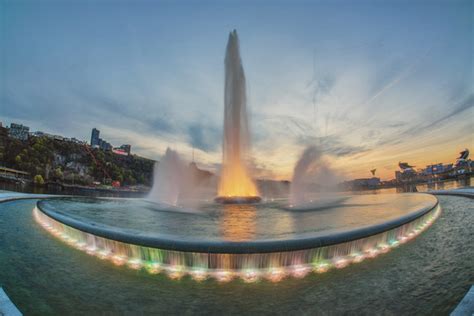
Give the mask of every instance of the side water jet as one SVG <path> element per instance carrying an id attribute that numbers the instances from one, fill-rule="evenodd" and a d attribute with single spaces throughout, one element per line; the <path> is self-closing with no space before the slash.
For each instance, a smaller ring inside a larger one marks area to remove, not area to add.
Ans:
<path id="1" fill-rule="evenodd" d="M 245 162 L 248 152 L 250 142 L 248 121 L 246 105 L 246 99 L 245 76 L 239 50 L 239 42 L 236 30 L 229 34 L 225 60 L 225 93 L 224 100 L 225 104 L 224 121 L 223 156 L 223 160 L 220 180 L 218 188 L 218 197 L 214 200 L 221 203 L 236 203 L 259 202 L 260 199 L 258 190 L 254 182 L 249 175 Z"/>
<path id="2" fill-rule="evenodd" d="M 166 153 L 159 163 L 155 163 L 154 172 L 153 186 L 148 197 L 154 201 L 169 204 L 175 206 L 178 204 L 179 198 L 182 193 L 188 177 L 186 171 L 185 165 L 181 160 L 177 152 L 167 147 Z"/>
<path id="3" fill-rule="evenodd" d="M 302 153 L 294 168 L 293 175 L 291 182 L 289 200 L 289 208 L 295 210 L 318 210 L 338 206 L 342 202 L 347 199 L 347 197 L 330 194 L 332 187 L 337 181 L 336 173 L 330 167 L 322 158 L 324 152 L 315 146 L 308 146 Z M 324 189 L 325 193 L 322 197 L 321 192 L 315 195 L 313 186 L 317 184 L 320 191 Z"/>

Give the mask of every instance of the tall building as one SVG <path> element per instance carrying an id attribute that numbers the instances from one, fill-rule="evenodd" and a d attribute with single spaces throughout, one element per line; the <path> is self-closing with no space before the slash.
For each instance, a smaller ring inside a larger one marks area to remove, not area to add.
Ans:
<path id="1" fill-rule="evenodd" d="M 91 147 L 99 147 L 100 145 L 100 140 L 99 136 L 100 132 L 98 129 L 94 128 L 93 127 L 91 137 L 91 141 L 90 143 Z"/>
<path id="2" fill-rule="evenodd" d="M 29 127 L 25 126 L 21 124 L 11 123 L 10 126 L 8 133 L 9 133 L 9 136 L 23 141 L 28 140 L 29 132 Z"/>

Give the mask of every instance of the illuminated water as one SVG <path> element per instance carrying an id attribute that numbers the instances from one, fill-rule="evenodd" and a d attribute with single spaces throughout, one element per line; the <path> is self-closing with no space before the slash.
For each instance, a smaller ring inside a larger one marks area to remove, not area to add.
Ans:
<path id="1" fill-rule="evenodd" d="M 198 283 L 189 278 L 170 280 L 164 275 L 150 275 L 145 271 L 113 266 L 108 262 L 79 251 L 57 240 L 36 223 L 31 214 L 36 201 L 19 201 L 0 204 L 0 284 L 25 314 L 70 314 L 75 312 L 96 314 L 105 311 L 112 313 L 177 313 L 276 314 L 313 313 L 398 314 L 445 314 L 451 311 L 474 281 L 474 248 L 471 243 L 474 238 L 474 208 L 471 200 L 457 197 L 439 197 L 443 210 L 440 217 L 429 229 L 412 241 L 374 260 L 367 260 L 340 270 L 336 269 L 323 274 L 312 274 L 303 279 L 286 279 L 278 283 L 263 282 L 247 284 L 238 279 L 224 284 L 209 280 Z"/>
<path id="2" fill-rule="evenodd" d="M 78 221 L 122 229 L 132 232 L 136 235 L 200 242 L 239 241 L 266 241 L 291 239 L 326 235 L 380 224 L 400 217 L 425 207 L 431 206 L 437 201 L 433 196 L 421 194 L 388 194 L 384 195 L 365 195 L 349 196 L 330 207 L 317 210 L 318 203 L 301 211 L 288 209 L 288 200 L 281 199 L 248 205 L 223 205 L 212 202 L 205 202 L 194 208 L 177 208 L 145 200 L 133 199 L 62 198 L 49 199 L 41 202 L 41 206 L 48 210 L 63 214 Z"/>
<path id="3" fill-rule="evenodd" d="M 419 194 L 396 195 L 346 197 L 343 202 L 332 204 L 330 208 L 320 208 L 320 199 L 312 208 L 309 204 L 302 210 L 285 210 L 286 201 L 251 205 L 232 205 L 206 204 L 205 208 L 190 214 L 175 208 L 140 200 L 71 198 L 49 199 L 39 202 L 33 213 L 36 220 L 48 232 L 75 248 L 117 265 L 125 265 L 133 269 L 144 269 L 153 274 L 164 273 L 174 280 L 189 276 L 199 282 L 210 277 L 220 282 L 228 282 L 236 277 L 250 283 L 265 279 L 276 283 L 288 277 L 302 278 L 312 272 L 323 273 L 333 268 L 343 268 L 383 254 L 418 236 L 434 222 L 441 211 L 434 196 Z M 284 218 L 282 211 L 292 214 L 283 223 L 288 225 L 279 225 L 279 219 Z M 245 223 L 239 219 L 253 213 Z"/>
<path id="4" fill-rule="evenodd" d="M 258 191 L 256 185 L 250 176 L 246 166 L 246 162 L 250 143 L 248 117 L 247 113 L 246 84 L 245 76 L 240 54 L 239 43 L 237 32 L 235 30 L 230 33 L 226 50 L 225 65 L 224 116 L 223 155 L 222 167 L 218 191 L 218 196 L 258 196 Z"/>

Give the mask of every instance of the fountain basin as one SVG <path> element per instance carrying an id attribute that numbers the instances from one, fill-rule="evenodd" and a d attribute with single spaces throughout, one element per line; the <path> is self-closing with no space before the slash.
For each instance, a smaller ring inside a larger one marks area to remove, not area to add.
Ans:
<path id="1" fill-rule="evenodd" d="M 261 197 L 257 196 L 219 196 L 214 199 L 215 203 L 227 204 L 248 204 L 257 203 L 261 202 Z"/>
<path id="2" fill-rule="evenodd" d="M 302 277 L 312 271 L 319 273 L 335 268 L 340 268 L 372 258 L 414 238 L 430 225 L 441 212 L 435 197 L 422 194 L 401 194 L 391 196 L 356 196 L 347 198 L 338 207 L 310 212 L 292 212 L 283 208 L 287 201 L 266 202 L 255 205 L 227 205 L 205 204 L 199 208 L 199 213 L 182 213 L 163 210 L 152 203 L 143 200 L 72 198 L 48 199 L 38 202 L 33 214 L 38 222 L 51 233 L 74 247 L 118 265 L 126 265 L 134 269 L 146 269 L 151 273 L 165 272 L 170 278 L 179 278 L 188 275 L 198 281 L 211 277 L 223 282 L 238 277 L 249 283 L 264 278 L 275 282 L 287 276 Z"/>

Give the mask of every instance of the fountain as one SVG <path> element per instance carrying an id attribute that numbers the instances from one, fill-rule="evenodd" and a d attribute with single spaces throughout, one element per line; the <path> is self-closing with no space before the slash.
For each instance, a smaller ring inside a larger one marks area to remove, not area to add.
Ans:
<path id="1" fill-rule="evenodd" d="M 248 121 L 246 105 L 246 97 L 245 76 L 239 50 L 239 41 L 236 29 L 229 34 L 225 60 L 225 87 L 224 102 L 225 106 L 224 117 L 223 160 L 220 180 L 218 190 L 218 196 L 214 201 L 222 203 L 239 203 L 260 202 L 256 185 L 249 175 L 245 162 L 248 153 L 248 149 L 250 142 Z"/>
<path id="2" fill-rule="evenodd" d="M 189 180 L 186 171 L 186 167 L 179 157 L 177 152 L 167 148 L 165 155 L 160 162 L 155 164 L 154 171 L 154 180 L 152 190 L 150 191 L 149 198 L 153 200 L 169 204 L 177 207 L 179 197 L 183 192 L 184 187 Z"/>
<path id="3" fill-rule="evenodd" d="M 320 194 L 315 200 L 306 187 L 308 175 L 322 164 L 320 151 L 314 147 L 306 148 L 295 167 L 290 196 L 261 201 L 258 189 L 246 165 L 250 146 L 245 91 L 245 78 L 239 51 L 238 34 L 234 30 L 229 36 L 225 61 L 225 103 L 222 169 L 214 201 L 204 198 L 188 203 L 189 181 L 184 164 L 176 152 L 169 149 L 155 169 L 153 189 L 147 199 L 65 197 L 47 198 L 39 201 L 33 211 L 34 218 L 48 232 L 70 245 L 102 260 L 107 260 L 116 265 L 145 270 L 152 274 L 164 273 L 173 280 L 188 276 L 197 281 L 212 278 L 220 282 L 227 282 L 237 277 L 244 282 L 254 282 L 261 279 L 276 282 L 288 277 L 302 278 L 310 272 L 323 273 L 332 268 L 343 268 L 383 254 L 414 238 L 432 224 L 441 211 L 436 198 L 427 194 L 360 195 L 348 196 Z"/>

